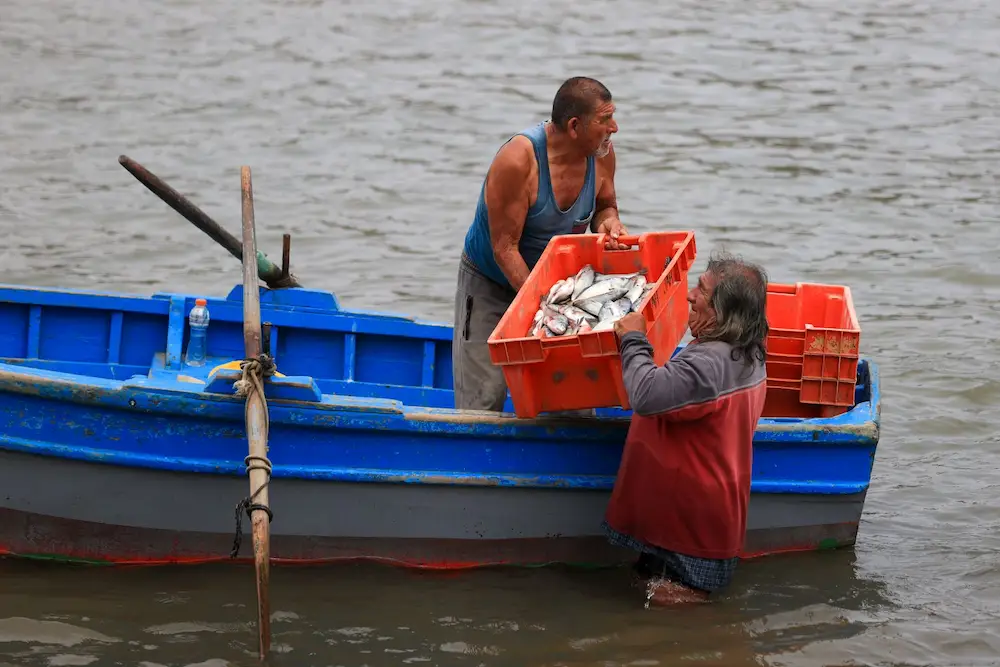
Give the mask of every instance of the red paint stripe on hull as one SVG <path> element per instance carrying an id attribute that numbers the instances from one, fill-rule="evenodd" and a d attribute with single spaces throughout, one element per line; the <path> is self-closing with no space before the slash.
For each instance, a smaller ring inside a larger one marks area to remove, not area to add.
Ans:
<path id="1" fill-rule="evenodd" d="M 556 564 L 586 567 L 612 566 L 630 562 L 635 556 L 630 552 L 612 547 L 600 536 L 567 538 L 490 540 L 315 538 L 272 535 L 272 562 L 276 565 L 315 566 L 362 561 L 373 561 L 392 566 L 425 570 L 454 571 L 491 567 L 539 567 Z M 0 509 L 0 555 L 122 566 L 192 565 L 225 562 L 252 563 L 250 538 L 244 535 L 242 549 L 245 556 L 229 558 L 233 536 L 134 528 L 75 521 Z M 741 559 L 751 559 L 776 554 L 828 549 L 854 544 L 858 526 L 857 521 L 839 524 L 749 531 Z"/>

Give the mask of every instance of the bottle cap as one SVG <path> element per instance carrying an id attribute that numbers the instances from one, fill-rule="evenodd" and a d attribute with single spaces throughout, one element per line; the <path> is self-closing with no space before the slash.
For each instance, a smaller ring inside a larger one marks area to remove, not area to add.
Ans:
<path id="1" fill-rule="evenodd" d="M 207 305 L 207 300 L 204 298 L 197 298 L 195 302 L 196 306 L 203 306 Z"/>

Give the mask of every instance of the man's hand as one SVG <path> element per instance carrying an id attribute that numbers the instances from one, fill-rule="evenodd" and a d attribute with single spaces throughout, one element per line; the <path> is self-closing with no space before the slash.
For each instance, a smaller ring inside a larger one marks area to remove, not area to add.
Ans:
<path id="1" fill-rule="evenodd" d="M 617 242 L 620 236 L 626 236 L 628 232 L 617 216 L 606 219 L 603 221 L 598 229 L 598 233 L 603 233 L 607 234 L 609 238 L 605 241 L 605 248 L 613 250 L 619 249 L 624 250 L 631 246 Z"/>
<path id="2" fill-rule="evenodd" d="M 642 314 L 632 311 L 614 323 L 614 330 L 619 339 L 629 332 L 636 331 L 646 334 L 647 330 L 647 324 L 645 319 Z"/>

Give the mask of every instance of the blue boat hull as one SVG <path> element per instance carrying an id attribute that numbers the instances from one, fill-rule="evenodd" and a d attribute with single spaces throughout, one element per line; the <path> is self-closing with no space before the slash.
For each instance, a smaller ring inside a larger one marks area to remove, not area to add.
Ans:
<path id="1" fill-rule="evenodd" d="M 597 417 L 519 419 L 512 415 L 451 410 L 450 327 L 405 318 L 340 310 L 333 295 L 296 289 L 262 293 L 262 319 L 272 323 L 271 351 L 283 376 L 268 383 L 273 558 L 301 562 L 370 557 L 423 568 L 490 564 L 617 563 L 632 556 L 606 544 L 599 527 L 613 485 L 628 424 L 627 412 L 601 409 Z M 211 369 L 242 356 L 242 306 L 239 286 L 225 300 L 210 299 L 209 363 L 199 368 L 184 366 L 181 357 L 193 295 L 124 296 L 0 287 L 0 490 L 0 549 L 10 554 L 132 563 L 201 561 L 229 557 L 236 532 L 235 508 L 250 489 L 242 461 L 247 453 L 243 401 L 232 393 L 237 372 Z M 858 403 L 849 413 L 826 419 L 764 419 L 757 428 L 745 556 L 854 544 L 879 437 L 878 368 L 867 358 L 860 363 Z"/>

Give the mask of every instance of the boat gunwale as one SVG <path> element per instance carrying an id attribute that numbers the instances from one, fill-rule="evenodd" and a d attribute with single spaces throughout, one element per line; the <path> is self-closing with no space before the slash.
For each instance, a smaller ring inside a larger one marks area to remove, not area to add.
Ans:
<path id="1" fill-rule="evenodd" d="M 268 396 L 273 422 L 335 429 L 337 420 L 354 421 L 353 428 L 383 428 L 440 435 L 470 435 L 488 439 L 500 437 L 572 437 L 579 441 L 607 440 L 609 436 L 619 439 L 631 420 L 629 416 L 576 417 L 544 415 L 525 420 L 513 414 L 431 407 L 392 399 L 323 393 L 320 402 Z M 120 410 L 145 410 L 164 415 L 197 413 L 206 419 L 242 419 L 242 397 L 203 391 L 204 384 L 183 381 L 178 371 L 154 372 L 155 360 L 147 374 L 121 380 L 80 373 L 30 367 L 32 359 L 0 361 L 0 391 L 37 395 L 54 401 L 68 401 Z M 299 320 L 290 326 L 364 334 L 385 334 L 387 325 L 394 328 L 393 334 L 433 341 L 451 340 L 452 327 L 442 322 L 429 322 L 402 315 L 343 309 L 333 292 L 312 289 L 270 290 L 261 286 L 262 295 L 290 299 L 293 304 L 263 299 L 261 309 L 271 315 Z M 868 356 L 859 356 L 865 370 L 858 379 L 867 384 L 867 400 L 859 402 L 845 413 L 827 418 L 762 417 L 755 431 L 754 442 L 878 443 L 880 432 L 881 394 L 878 365 Z M 68 307 L 156 314 L 171 318 L 171 303 L 196 299 L 196 295 L 159 292 L 149 295 L 80 289 L 0 284 L 0 302 L 41 307 Z M 212 317 L 224 321 L 241 321 L 242 290 L 238 283 L 225 297 L 213 297 L 208 300 L 219 312 Z M 443 388 L 418 385 L 398 385 L 415 390 L 447 391 Z M 313 416 L 312 424 L 301 416 Z"/>
<path id="2" fill-rule="evenodd" d="M 245 400 L 235 395 L 207 394 L 193 385 L 180 381 L 160 385 L 146 377 L 136 380 L 117 380 L 27 367 L 0 362 L 0 392 L 10 392 L 115 409 L 137 409 L 136 398 L 146 398 L 151 407 L 139 408 L 162 414 L 189 414 L 193 411 L 203 417 L 228 419 L 233 408 L 242 409 Z M 322 403 L 269 397 L 268 404 L 279 409 L 270 417 L 273 423 L 297 423 L 287 419 L 286 411 L 297 410 L 323 415 L 355 415 L 361 418 L 392 417 L 410 423 L 418 432 L 420 423 L 452 426 L 451 434 L 475 434 L 482 429 L 491 429 L 489 436 L 538 435 L 537 428 L 546 433 L 555 428 L 599 436 L 609 430 L 618 431 L 626 429 L 631 420 L 628 416 L 603 418 L 589 417 L 545 416 L 522 420 L 512 413 L 496 413 L 408 405 L 398 400 L 324 394 Z M 782 441 L 813 441 L 823 445 L 842 440 L 856 444 L 859 440 L 877 444 L 880 433 L 881 398 L 877 363 L 863 355 L 870 400 L 860 402 L 847 412 L 832 418 L 761 418 L 755 430 L 755 442 L 770 441 L 769 434 Z"/>

